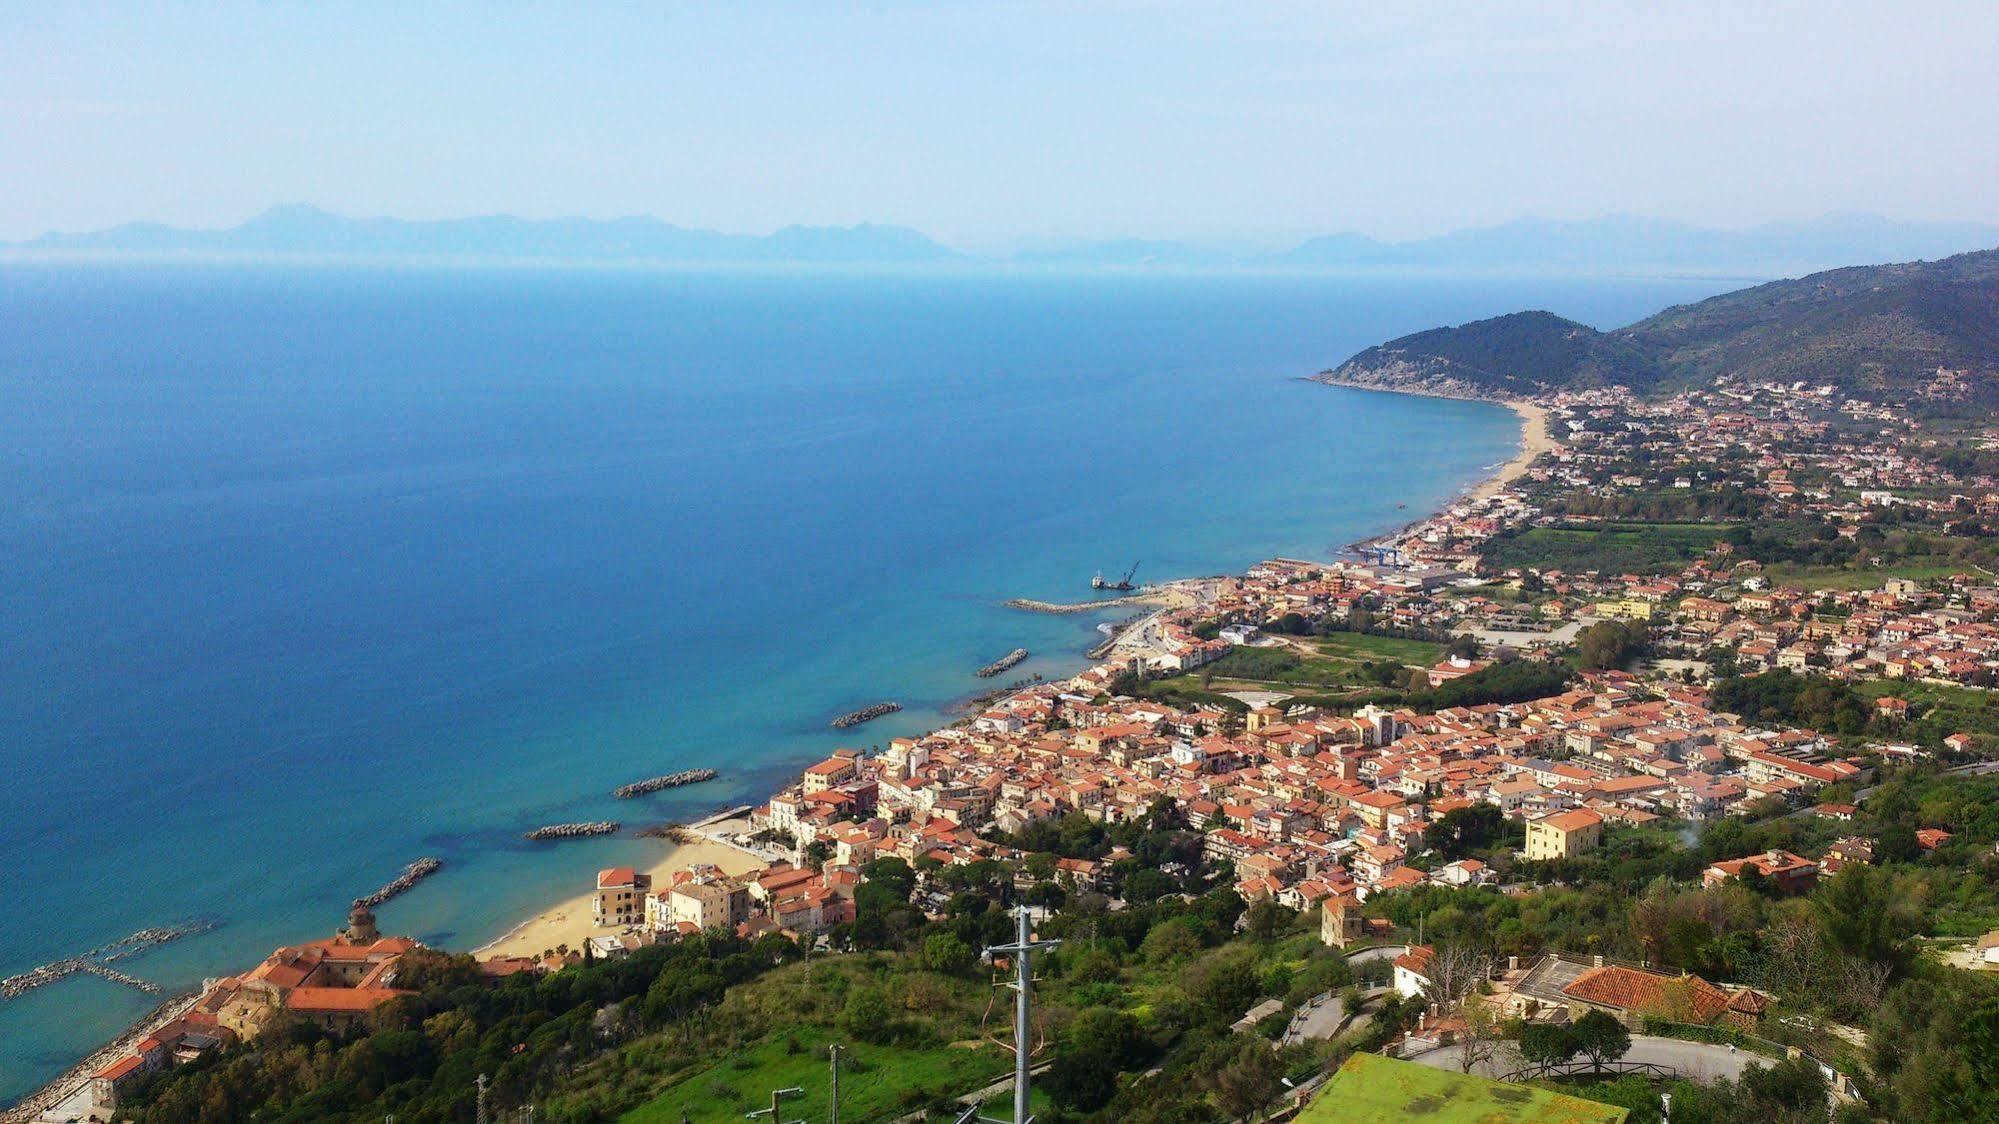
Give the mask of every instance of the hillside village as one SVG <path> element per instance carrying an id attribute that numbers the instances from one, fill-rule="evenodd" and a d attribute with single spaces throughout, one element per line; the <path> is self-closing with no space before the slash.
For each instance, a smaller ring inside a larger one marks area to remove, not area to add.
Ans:
<path id="1" fill-rule="evenodd" d="M 1999 717 L 1983 701 L 1999 676 L 1999 585 L 1988 521 L 1999 515 L 1999 450 L 1830 388 L 1728 381 L 1649 401 L 1603 389 L 1554 393 L 1544 401 L 1560 445 L 1508 486 L 1457 503 L 1335 561 L 1271 558 L 1235 578 L 1176 583 L 1177 602 L 1126 627 L 1103 661 L 1069 678 L 1002 691 L 942 730 L 834 752 L 758 807 L 690 830 L 755 858 L 747 875 L 699 864 L 660 881 L 630 866 L 599 870 L 591 886 L 595 934 L 582 946 L 482 961 L 487 979 L 561 971 L 719 932 L 741 942 L 776 937 L 831 951 L 863 944 L 879 912 L 859 906 L 873 871 L 910 871 L 909 903 L 937 924 L 954 917 L 971 871 L 1000 872 L 1002 893 L 1049 914 L 1092 896 L 1114 912 L 1130 902 L 1226 888 L 1248 908 L 1282 908 L 1333 949 L 1394 947 L 1392 989 L 1412 1005 L 1387 1045 L 1440 1050 L 1467 1039 L 1466 992 L 1436 1003 L 1436 945 L 1412 940 L 1410 902 L 1458 892 L 1529 896 L 1626 838 L 1684 849 L 1722 820 L 1786 824 L 1785 843 L 1712 854 L 1689 871 L 1706 892 L 1742 883 L 1776 895 L 1806 895 L 1844 869 L 1879 862 L 1882 836 L 1858 829 L 1869 792 L 1896 769 L 1980 761 L 1999 747 Z M 1513 923 L 1495 929 L 1474 991 L 1512 1020 L 1565 1022 L 1599 1010 L 1637 1028 L 1670 1013 L 1683 1022 L 1767 1033 L 1773 990 L 1575 949 Z M 340 1007 L 343 1020 L 402 994 L 387 967 L 368 996 L 256 990 L 302 953 L 286 949 L 190 1016 L 219 1042 L 256 1034 L 257 1022 L 215 1017 L 238 992 Z M 1074 825 L 1187 832 L 1199 845 L 1147 868 L 1127 846 L 1066 847 Z M 125 1058 L 98 1075 L 101 1104 L 166 1060 Z M 1950 824 L 1920 823 L 1900 860 L 1951 846 Z M 1859 1098 L 1852 1074 L 1826 1066 L 1835 1098 Z M 1954 376 L 1940 371 L 1932 393 L 1948 406 Z"/>

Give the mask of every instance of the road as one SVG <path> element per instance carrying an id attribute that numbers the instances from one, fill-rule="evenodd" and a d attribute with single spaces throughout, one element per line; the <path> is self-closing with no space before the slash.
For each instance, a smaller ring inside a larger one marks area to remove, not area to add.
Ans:
<path id="1" fill-rule="evenodd" d="M 1402 955 L 1408 951 L 1408 945 L 1391 945 L 1374 947 L 1357 951 L 1346 956 L 1347 964 L 1354 966 L 1379 960 L 1391 960 Z"/>
<path id="2" fill-rule="evenodd" d="M 1288 1045 L 1308 1040 L 1331 1038 L 1340 1032 L 1348 1017 L 1340 992 L 1333 992 L 1300 1008 L 1282 1039 L 1282 1043 Z M 1382 987 L 1364 991 L 1361 995 L 1362 1008 L 1391 989 Z"/>
<path id="3" fill-rule="evenodd" d="M 1736 1080 L 1750 1064 L 1772 1065 L 1772 1059 L 1746 1051 L 1731 1051 L 1728 1047 L 1661 1037 L 1633 1035 L 1631 1048 L 1622 1060 L 1628 1062 L 1651 1063 L 1671 1068 L 1690 1080 L 1705 1083 L 1724 1077 Z M 1495 1078 L 1521 1067 L 1517 1053 L 1510 1043 L 1500 1043 L 1492 1059 L 1478 1067 L 1479 1074 Z M 1405 1059 L 1436 1068 L 1458 1071 L 1462 1064 L 1461 1047 L 1445 1046 Z"/>

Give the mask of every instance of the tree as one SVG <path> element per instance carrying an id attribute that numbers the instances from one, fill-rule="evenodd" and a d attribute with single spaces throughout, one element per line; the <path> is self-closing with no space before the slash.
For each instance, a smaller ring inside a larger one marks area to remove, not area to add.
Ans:
<path id="1" fill-rule="evenodd" d="M 1462 858 L 1491 846 L 1500 839 L 1507 828 L 1504 815 L 1497 805 L 1481 802 L 1467 807 L 1453 809 L 1445 814 L 1425 834 L 1425 840 L 1443 854 L 1453 859 Z"/>
<path id="2" fill-rule="evenodd" d="M 1815 891 L 1812 900 L 1831 947 L 1866 962 L 1898 963 L 1901 957 L 1891 876 L 1887 871 L 1861 864 L 1848 864 Z"/>
<path id="3" fill-rule="evenodd" d="M 1629 1032 L 1617 1019 L 1600 1010 L 1592 1010 L 1575 1022 L 1572 1033 L 1577 1050 L 1588 1056 L 1594 1070 L 1601 1070 L 1605 1062 L 1618 1060 L 1630 1049 L 1631 1043 Z"/>
<path id="4" fill-rule="evenodd" d="M 1224 1021 L 1231 1021 L 1241 1017 L 1261 994 L 1261 983 L 1251 960 L 1247 957 L 1231 956 L 1210 965 L 1195 987 L 1195 995 Z"/>
<path id="5" fill-rule="evenodd" d="M 1491 977 L 1492 956 L 1484 947 L 1465 941 L 1444 941 L 1434 946 L 1434 954 L 1425 969 L 1426 982 L 1423 988 L 1425 999 L 1445 1015 L 1454 1014 L 1463 1002 Z"/>
<path id="6" fill-rule="evenodd" d="M 1202 1057 L 1203 1068 L 1207 1075 L 1202 1082 L 1214 1095 L 1217 1106 L 1231 1118 L 1244 1117 L 1257 1113 L 1274 1101 L 1281 1091 L 1282 1068 L 1276 1053 L 1265 1040 L 1249 1036 L 1235 1036 L 1219 1043 Z"/>
<path id="7" fill-rule="evenodd" d="M 1460 1057 L 1461 1071 L 1469 1074 L 1482 1067 L 1487 1067 L 1496 1053 L 1501 1021 L 1497 1007 L 1484 996 L 1474 995 L 1465 1000 L 1461 1007 L 1464 1029 L 1460 1039 Z"/>
<path id="8" fill-rule="evenodd" d="M 894 1021 L 892 1009 L 885 993 L 878 986 L 859 987 L 850 993 L 842 1009 L 841 1025 L 850 1035 L 863 1041 L 879 1044 L 889 1041 L 894 1036 Z"/>
<path id="9" fill-rule="evenodd" d="M 922 949 L 921 960 L 923 967 L 942 974 L 954 976 L 969 975 L 976 962 L 974 951 L 961 939 L 952 933 L 936 933 L 927 938 Z"/>
<path id="10" fill-rule="evenodd" d="M 1610 620 L 1600 622 L 1583 630 L 1577 638 L 1579 664 L 1585 669 L 1610 669 L 1622 667 L 1644 651 L 1648 630 L 1643 622 Z"/>
<path id="11" fill-rule="evenodd" d="M 1542 1074 L 1574 1057 L 1580 1047 L 1571 1028 L 1554 1024 L 1532 1023 L 1522 1028 L 1517 1048 L 1523 1060 Z"/>

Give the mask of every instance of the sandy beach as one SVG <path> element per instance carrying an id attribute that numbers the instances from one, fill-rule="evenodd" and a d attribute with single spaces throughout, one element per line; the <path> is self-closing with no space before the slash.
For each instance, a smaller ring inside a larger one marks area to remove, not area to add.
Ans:
<path id="1" fill-rule="evenodd" d="M 520 923 L 501 937 L 473 951 L 477 957 L 506 956 L 533 957 L 564 944 L 575 951 L 590 937 L 616 932 L 615 928 L 600 928 L 593 924 L 593 887 L 596 870 L 578 869 L 576 879 L 582 892 Z M 762 869 L 765 864 L 753 855 L 734 847 L 710 841 L 679 843 L 661 840 L 664 853 L 656 863 L 647 868 L 656 889 L 664 887 L 673 873 L 709 863 L 734 876 Z"/>
<path id="2" fill-rule="evenodd" d="M 1509 483 L 1519 477 L 1542 455 L 1560 448 L 1550 432 L 1546 408 L 1525 399 L 1507 399 L 1501 401 L 1522 419 L 1522 438 L 1520 452 L 1471 493 L 1472 498 L 1483 499 L 1502 492 Z"/>

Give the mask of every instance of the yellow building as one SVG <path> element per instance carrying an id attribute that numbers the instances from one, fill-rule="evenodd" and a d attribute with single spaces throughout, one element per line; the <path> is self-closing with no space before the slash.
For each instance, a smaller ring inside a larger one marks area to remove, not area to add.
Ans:
<path id="1" fill-rule="evenodd" d="M 803 775 L 803 792 L 808 795 L 824 791 L 853 779 L 858 771 L 855 759 L 845 750 L 827 759 L 806 769 Z"/>
<path id="2" fill-rule="evenodd" d="M 1603 617 L 1648 621 L 1652 618 L 1656 607 L 1653 603 L 1639 599 L 1624 599 L 1600 601 L 1594 606 L 1596 614 Z"/>
<path id="3" fill-rule="evenodd" d="M 1595 813 L 1585 810 L 1574 810 L 1549 815 L 1527 824 L 1525 857 L 1530 861 L 1571 858 L 1600 845 L 1603 832 L 1603 819 Z"/>

